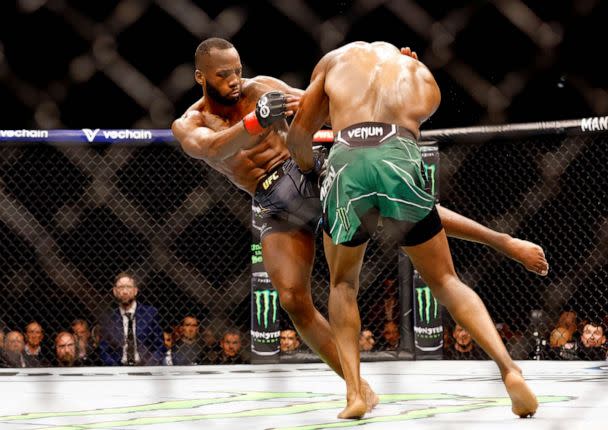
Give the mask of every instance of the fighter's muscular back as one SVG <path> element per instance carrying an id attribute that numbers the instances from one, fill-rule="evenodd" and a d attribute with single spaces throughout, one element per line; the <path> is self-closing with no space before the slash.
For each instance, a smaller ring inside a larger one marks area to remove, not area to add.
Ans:
<path id="1" fill-rule="evenodd" d="M 201 159 L 225 176 L 238 187 L 253 194 L 259 180 L 276 165 L 290 156 L 285 144 L 285 135 L 287 128 L 286 120 L 278 121 L 258 136 L 249 135 L 242 125 L 243 117 L 254 110 L 258 97 L 271 90 L 286 90 L 299 96 L 300 90 L 292 89 L 280 81 L 272 78 L 259 76 L 255 78 L 241 80 L 241 97 L 235 105 L 222 107 L 214 111 L 204 97 L 192 105 L 181 118 L 173 122 L 172 131 L 186 153 L 192 157 Z"/>
<path id="2" fill-rule="evenodd" d="M 325 93 L 329 98 L 329 111 L 332 125 L 335 131 L 356 123 L 371 121 L 395 124 L 405 127 L 411 131 L 418 137 L 420 125 L 433 114 L 439 105 L 440 99 L 439 88 L 430 71 L 420 62 L 406 55 L 402 55 L 399 49 L 389 43 L 381 42 L 368 43 L 362 42 L 354 42 L 329 53 L 320 61 L 312 75 L 311 85 L 315 84 L 316 79 L 321 81 Z"/>

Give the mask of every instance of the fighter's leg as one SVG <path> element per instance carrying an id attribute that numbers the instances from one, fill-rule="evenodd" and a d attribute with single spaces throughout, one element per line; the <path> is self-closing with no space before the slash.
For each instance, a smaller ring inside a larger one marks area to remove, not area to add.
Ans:
<path id="1" fill-rule="evenodd" d="M 335 245 L 326 233 L 324 233 L 324 249 L 330 272 L 329 317 L 344 374 L 347 390 L 347 404 L 345 408 L 337 417 L 342 418 L 361 418 L 367 410 L 365 399 L 360 382 L 360 357 L 358 340 L 361 328 L 357 297 L 359 286 L 359 277 L 367 242 L 356 247 L 348 247 L 340 245 Z"/>
<path id="2" fill-rule="evenodd" d="M 328 322 L 314 305 L 311 293 L 311 276 L 315 253 L 314 236 L 306 231 L 291 230 L 293 231 L 278 231 L 267 234 L 262 240 L 262 250 L 265 267 L 274 286 L 278 291 L 281 305 L 286 311 L 304 342 L 328 364 L 340 377 L 344 377 L 333 335 Z M 379 403 L 379 398 L 364 379 L 360 379 L 365 396 L 368 412 Z"/>
<path id="3" fill-rule="evenodd" d="M 289 231 L 278 231 L 267 234 L 262 240 L 262 249 L 264 264 L 274 287 L 277 289 L 281 306 L 288 314 L 298 332 L 307 345 L 316 353 L 339 375 L 343 378 L 343 373 L 331 330 L 328 322 L 314 306 L 311 293 L 311 277 L 315 251 L 314 237 L 311 233 L 301 230 L 291 230 Z"/>
<path id="4" fill-rule="evenodd" d="M 404 251 L 409 255 L 413 264 L 429 286 L 435 298 L 445 306 L 457 323 L 464 327 L 491 358 L 497 363 L 507 390 L 511 398 L 513 412 L 521 417 L 531 416 L 535 413 L 538 406 L 537 399 L 526 383 L 522 376 L 519 368 L 510 357 L 482 301 L 475 292 L 459 280 L 454 268 L 445 232 L 443 230 L 431 239 L 419 245 L 403 247 Z"/>
<path id="5" fill-rule="evenodd" d="M 444 207 L 438 205 L 437 208 L 443 225 L 448 236 L 462 239 L 487 245 L 491 247 L 523 265 L 526 269 L 542 276 L 547 275 L 549 268 L 543 249 L 538 245 L 534 243 L 520 239 L 514 238 L 507 234 L 497 232 L 457 213 Z"/>

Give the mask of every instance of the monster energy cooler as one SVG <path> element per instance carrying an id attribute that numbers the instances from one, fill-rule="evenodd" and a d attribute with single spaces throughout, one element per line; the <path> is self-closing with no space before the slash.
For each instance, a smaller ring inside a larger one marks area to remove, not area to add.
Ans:
<path id="1" fill-rule="evenodd" d="M 408 258 L 400 251 L 399 265 L 402 313 L 401 330 L 401 349 L 409 353 L 413 353 L 417 359 L 442 359 L 443 332 L 441 307 L 431 293 L 430 289 L 412 266 Z M 426 179 L 426 191 L 435 196 L 439 201 L 439 152 L 437 146 L 425 146 L 421 148 L 423 175 Z"/>
<path id="2" fill-rule="evenodd" d="M 416 270 L 414 270 L 413 279 L 413 309 L 415 353 L 417 358 L 428 359 L 443 359 L 443 328 L 441 307 L 431 293 L 429 288 Z M 436 146 L 421 147 L 421 152 L 423 164 L 423 173 L 426 179 L 426 191 L 431 194 L 439 201 L 439 152 Z"/>
<path id="3" fill-rule="evenodd" d="M 252 227 L 251 266 L 252 273 L 251 282 L 251 339 L 252 359 L 253 363 L 279 362 L 280 338 L 280 323 L 278 310 L 279 306 L 278 293 L 273 287 L 264 266 L 260 240 L 260 227 L 257 222 L 255 206 L 252 212 Z"/>

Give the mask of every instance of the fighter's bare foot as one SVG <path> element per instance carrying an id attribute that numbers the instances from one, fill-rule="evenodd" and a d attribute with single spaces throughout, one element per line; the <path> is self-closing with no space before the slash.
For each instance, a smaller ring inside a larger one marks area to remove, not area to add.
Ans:
<path id="1" fill-rule="evenodd" d="M 506 255 L 522 264 L 526 269 L 539 275 L 544 276 L 548 275 L 549 266 L 542 248 L 536 244 L 528 241 L 510 237 L 506 244 L 504 251 Z"/>
<path id="2" fill-rule="evenodd" d="M 537 398 L 527 384 L 520 371 L 514 370 L 507 373 L 503 379 L 507 391 L 512 401 L 512 412 L 522 418 L 531 417 L 536 413 L 538 406 Z"/>
<path id="3" fill-rule="evenodd" d="M 367 381 L 361 378 L 361 392 L 365 401 L 366 405 L 366 411 L 369 412 L 378 404 L 380 399 L 372 389 Z"/>
<path id="4" fill-rule="evenodd" d="M 363 417 L 367 410 L 367 406 L 365 401 L 362 396 L 358 396 L 351 401 L 347 401 L 347 406 L 338 414 L 338 418 L 345 419 L 358 419 Z"/>

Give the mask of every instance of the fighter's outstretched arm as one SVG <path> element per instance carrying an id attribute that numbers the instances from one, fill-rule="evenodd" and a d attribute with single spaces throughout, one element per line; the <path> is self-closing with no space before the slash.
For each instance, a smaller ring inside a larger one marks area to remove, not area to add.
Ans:
<path id="1" fill-rule="evenodd" d="M 213 122 L 219 120 L 214 116 L 195 109 L 190 109 L 180 118 L 174 121 L 172 125 L 172 131 L 184 151 L 192 157 L 207 160 L 219 160 L 227 158 L 233 155 L 239 150 L 251 147 L 258 143 L 269 131 L 265 131 L 259 135 L 252 135 L 247 132 L 243 123 L 239 122 L 232 126 L 219 131 L 214 130 Z"/>

